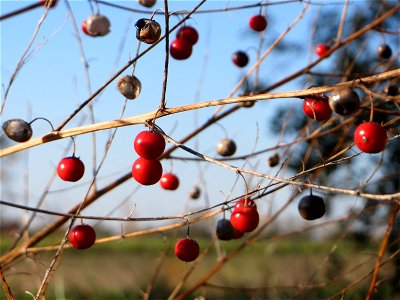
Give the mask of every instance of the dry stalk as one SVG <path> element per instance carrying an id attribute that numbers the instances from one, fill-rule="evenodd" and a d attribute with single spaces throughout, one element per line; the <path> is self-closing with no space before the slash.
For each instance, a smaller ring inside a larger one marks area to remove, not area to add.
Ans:
<path id="1" fill-rule="evenodd" d="M 378 254 L 377 260 L 374 268 L 372 277 L 369 289 L 365 299 L 368 300 L 372 299 L 374 292 L 376 288 L 376 283 L 378 276 L 379 270 L 382 264 L 383 255 L 384 255 L 388 241 L 391 230 L 395 221 L 397 215 L 400 209 L 400 205 L 398 204 L 394 204 L 394 206 L 388 220 L 388 223 L 386 231 L 381 243 L 381 245 Z"/>
<path id="2" fill-rule="evenodd" d="M 53 141 L 65 138 L 102 130 L 107 130 L 113 128 L 147 123 L 148 120 L 152 120 L 157 113 L 156 119 L 174 114 L 200 109 L 212 106 L 218 106 L 227 104 L 240 103 L 251 101 L 269 101 L 274 99 L 291 98 L 302 98 L 309 95 L 329 92 L 339 87 L 357 87 L 361 85 L 382 81 L 400 76 L 400 67 L 392 70 L 371 76 L 366 77 L 355 80 L 339 83 L 334 85 L 318 87 L 308 89 L 268 94 L 261 94 L 250 96 L 246 96 L 206 101 L 208 102 L 200 102 L 166 109 L 162 111 L 154 111 L 140 115 L 110 121 L 102 122 L 85 126 L 58 131 L 54 131 L 46 135 L 32 139 L 24 143 L 17 144 L 13 146 L 0 150 L 0 158 L 29 148 L 30 148 Z"/>

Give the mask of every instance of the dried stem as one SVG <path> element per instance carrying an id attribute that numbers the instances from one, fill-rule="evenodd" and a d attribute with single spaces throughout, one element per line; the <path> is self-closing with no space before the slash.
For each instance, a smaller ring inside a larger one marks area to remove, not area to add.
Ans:
<path id="1" fill-rule="evenodd" d="M 385 252 L 389 237 L 392 228 L 395 221 L 397 215 L 400 209 L 400 205 L 395 203 L 391 213 L 389 217 L 388 223 L 385 234 L 382 240 L 377 259 L 374 269 L 368 293 L 365 299 L 368 300 L 372 299 L 374 292 L 376 288 L 376 283 L 378 276 L 379 270 L 382 264 L 382 261 L 384 253 Z"/>
<path id="2" fill-rule="evenodd" d="M 1 264 L 0 265 L 0 275 L 2 282 L 2 286 L 7 298 L 7 300 L 13 300 L 15 299 L 9 285 L 8 284 L 5 278 Z"/>
<path id="3" fill-rule="evenodd" d="M 339 83 L 334 85 L 318 87 L 308 89 L 286 92 L 267 94 L 261 94 L 250 96 L 245 96 L 200 102 L 172 108 L 167 108 L 163 111 L 159 111 L 156 118 L 159 118 L 178 113 L 205 108 L 212 106 L 218 106 L 227 104 L 240 103 L 248 101 L 269 101 L 274 99 L 291 98 L 299 98 L 318 93 L 323 93 L 331 91 L 339 87 L 357 87 L 361 85 L 382 81 L 400 76 L 400 67 L 392 70 L 371 76 L 365 77 L 355 80 Z M 71 136 L 79 135 L 96 131 L 120 127 L 140 124 L 144 124 L 149 120 L 153 119 L 157 111 L 153 111 L 148 113 L 131 117 L 98 123 L 80 127 L 68 129 L 62 131 L 52 132 L 43 136 L 29 140 L 28 142 L 22 143 L 0 150 L 0 157 L 6 156 L 32 147 Z"/>

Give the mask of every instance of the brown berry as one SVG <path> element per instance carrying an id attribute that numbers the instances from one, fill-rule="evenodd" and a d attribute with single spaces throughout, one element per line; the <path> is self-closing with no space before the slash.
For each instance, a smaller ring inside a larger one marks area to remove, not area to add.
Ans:
<path id="1" fill-rule="evenodd" d="M 129 99 L 133 99 L 137 98 L 140 94 L 142 85 L 140 81 L 136 76 L 126 75 L 118 80 L 117 85 L 118 90 L 120 91 L 122 95 Z"/>

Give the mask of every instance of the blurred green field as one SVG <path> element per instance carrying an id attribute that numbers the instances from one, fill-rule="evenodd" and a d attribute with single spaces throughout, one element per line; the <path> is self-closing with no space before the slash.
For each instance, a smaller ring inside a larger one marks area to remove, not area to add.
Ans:
<path id="1" fill-rule="evenodd" d="M 196 291 L 189 299 L 204 296 L 196 299 L 326 299 L 373 269 L 379 245 L 371 244 L 361 246 L 352 241 L 342 240 L 333 253 L 328 258 L 335 241 L 319 241 L 304 239 L 265 240 L 249 245 L 230 261 L 203 286 Z M 194 264 L 179 261 L 173 254 L 173 248 L 176 238 L 157 235 L 120 240 L 109 243 L 96 245 L 87 250 L 66 249 L 60 266 L 47 293 L 47 299 L 143 299 L 143 294 L 155 272 L 157 276 L 148 299 L 167 299 L 177 285 Z M 55 252 L 42 252 L 19 260 L 11 269 L 6 270 L 6 278 L 17 299 L 33 299 L 25 290 L 35 294 L 46 270 Z M 186 290 L 205 275 L 214 265 L 218 259 L 217 249 L 227 254 L 236 248 L 243 240 L 223 242 L 216 248 L 212 240 L 204 238 L 198 240 L 202 249 L 210 248 L 204 258 L 196 261 L 197 265 L 183 286 L 182 291 Z M 393 276 L 393 265 L 389 263 L 381 268 L 380 275 L 380 284 L 375 299 L 400 299 L 399 295 L 395 295 L 387 281 Z M 369 277 L 344 294 L 344 299 L 363 299 L 370 282 Z M 1 245 L 2 254 L 10 245 L 10 240 L 3 238 Z M 156 267 L 163 253 L 166 253 L 160 269 L 156 271 Z M 0 299 L 5 299 L 4 291 Z"/>

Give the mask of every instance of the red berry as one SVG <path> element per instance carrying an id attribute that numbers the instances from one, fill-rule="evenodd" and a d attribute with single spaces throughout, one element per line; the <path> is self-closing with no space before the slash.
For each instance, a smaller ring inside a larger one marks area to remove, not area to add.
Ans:
<path id="1" fill-rule="evenodd" d="M 191 43 L 193 45 L 197 43 L 198 39 L 198 33 L 196 29 L 190 26 L 184 26 L 179 29 L 176 36 L 179 39 L 185 39 Z"/>
<path id="2" fill-rule="evenodd" d="M 387 134 L 385 129 L 380 124 L 371 122 L 366 122 L 359 125 L 356 129 L 354 133 L 354 139 L 355 143 L 360 150 L 366 153 L 378 153 L 384 150 L 386 146 L 387 140 Z"/>
<path id="3" fill-rule="evenodd" d="M 79 180 L 83 177 L 85 171 L 85 167 L 83 163 L 78 157 L 72 156 L 70 157 L 66 157 L 61 160 L 58 165 L 57 171 L 60 178 L 65 181 L 75 182 Z"/>
<path id="4" fill-rule="evenodd" d="M 136 137 L 134 141 L 134 148 L 138 155 L 144 158 L 149 159 L 155 159 L 159 157 L 164 151 L 165 147 L 165 139 L 159 132 L 141 131 Z"/>
<path id="5" fill-rule="evenodd" d="M 178 60 L 182 60 L 186 59 L 190 57 L 192 52 L 192 45 L 188 40 L 180 38 L 177 38 L 171 43 L 170 48 L 170 53 L 172 57 Z"/>
<path id="6" fill-rule="evenodd" d="M 234 211 L 238 208 L 246 206 L 255 209 L 257 209 L 256 203 L 252 200 L 248 199 L 241 198 L 243 199 L 238 200 L 235 204 L 233 211 Z"/>
<path id="7" fill-rule="evenodd" d="M 68 235 L 68 239 L 71 243 L 74 248 L 81 249 L 86 249 L 91 247 L 94 243 L 96 239 L 96 234 L 94 229 L 90 226 L 86 224 L 76 225 L 73 229 L 72 228 Z"/>
<path id="8" fill-rule="evenodd" d="M 83 32 L 87 35 L 91 35 L 90 34 L 87 29 L 87 22 L 88 21 L 84 20 L 81 25 L 81 28 Z"/>
<path id="9" fill-rule="evenodd" d="M 162 166 L 159 160 L 155 159 L 150 160 L 140 157 L 132 164 L 132 177 L 138 182 L 143 185 L 152 185 L 158 182 L 162 175 Z"/>
<path id="10" fill-rule="evenodd" d="M 245 52 L 241 51 L 236 51 L 232 56 L 232 60 L 235 65 L 242 68 L 243 67 L 244 67 L 248 64 L 249 60 L 248 56 Z"/>
<path id="11" fill-rule="evenodd" d="M 192 239 L 187 237 L 187 238 L 180 239 L 175 245 L 175 255 L 181 260 L 186 262 L 190 262 L 195 260 L 199 255 L 200 251 L 200 247 L 196 241 Z"/>
<path id="12" fill-rule="evenodd" d="M 321 121 L 329 119 L 333 111 L 330 107 L 328 100 L 320 99 L 316 99 L 306 98 L 303 103 L 303 110 L 306 115 L 307 116 L 312 119 L 319 121 Z"/>
<path id="13" fill-rule="evenodd" d="M 323 57 L 328 50 L 330 49 L 327 45 L 323 44 L 318 44 L 315 49 L 316 54 L 320 57 Z"/>
<path id="14" fill-rule="evenodd" d="M 243 232 L 250 232 L 254 230 L 258 226 L 259 222 L 259 215 L 257 211 L 258 210 L 253 207 L 245 206 L 240 206 L 242 207 L 235 208 L 235 209 L 232 213 L 230 219 L 232 225 L 235 229 L 240 231 Z"/>
<path id="15" fill-rule="evenodd" d="M 252 16 L 249 20 L 249 24 L 250 28 L 256 31 L 264 31 L 267 26 L 267 22 L 266 18 L 262 15 L 254 15 L 256 16 Z"/>
<path id="16" fill-rule="evenodd" d="M 163 189 L 168 190 L 175 190 L 178 188 L 179 184 L 179 180 L 177 176 L 171 173 L 167 173 L 163 174 L 160 180 L 160 184 Z"/>

